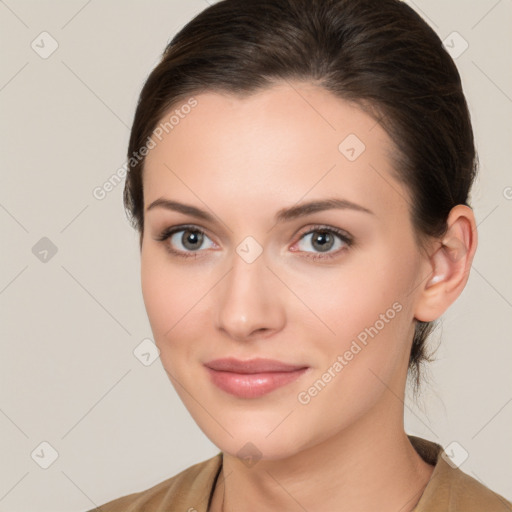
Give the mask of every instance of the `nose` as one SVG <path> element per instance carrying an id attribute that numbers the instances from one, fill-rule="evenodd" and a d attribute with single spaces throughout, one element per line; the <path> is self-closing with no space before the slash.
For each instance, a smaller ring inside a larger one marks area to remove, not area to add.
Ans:
<path id="1" fill-rule="evenodd" d="M 282 284 L 268 267 L 263 253 L 255 261 L 247 262 L 235 252 L 232 258 L 232 266 L 230 271 L 218 286 L 215 303 L 216 311 L 216 327 L 236 341 L 247 341 L 268 336 L 282 329 L 285 323 L 285 312 L 284 305 L 281 300 L 282 292 L 279 288 Z"/>

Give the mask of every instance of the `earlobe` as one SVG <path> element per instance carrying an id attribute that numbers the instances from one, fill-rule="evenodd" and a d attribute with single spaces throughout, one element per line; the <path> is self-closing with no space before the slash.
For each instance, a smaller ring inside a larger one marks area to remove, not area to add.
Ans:
<path id="1" fill-rule="evenodd" d="M 421 321 L 428 322 L 439 318 L 458 297 L 466 285 L 477 244 L 477 236 L 476 225 L 473 212 L 467 205 L 456 205 L 450 212 L 447 223 L 449 227 L 443 237 L 438 241 L 437 246 L 430 255 L 428 263 L 429 275 L 421 289 L 415 309 L 415 318 Z"/>

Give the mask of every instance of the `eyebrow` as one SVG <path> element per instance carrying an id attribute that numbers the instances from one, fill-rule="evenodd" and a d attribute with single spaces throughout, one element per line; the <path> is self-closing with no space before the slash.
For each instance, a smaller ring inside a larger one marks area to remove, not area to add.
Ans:
<path id="1" fill-rule="evenodd" d="M 348 200 L 336 198 L 329 198 L 321 200 L 315 200 L 279 210 L 276 214 L 274 220 L 276 223 L 289 221 L 321 211 L 333 209 L 351 210 L 365 213 L 373 215 L 372 211 L 362 206 Z M 196 218 L 211 222 L 215 222 L 215 217 L 209 213 L 194 206 L 185 204 L 164 198 L 158 198 L 147 207 L 146 211 L 159 207 L 164 209 L 178 212 L 196 217 Z"/>

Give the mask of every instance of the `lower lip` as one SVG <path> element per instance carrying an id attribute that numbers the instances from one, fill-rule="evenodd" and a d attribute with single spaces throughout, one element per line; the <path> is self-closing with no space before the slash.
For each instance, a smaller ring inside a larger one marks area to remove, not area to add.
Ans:
<path id="1" fill-rule="evenodd" d="M 245 374 L 214 370 L 207 367 L 209 373 L 214 384 L 222 390 L 228 393 L 241 398 L 256 398 L 267 394 L 276 389 L 293 382 L 306 372 L 309 368 L 302 368 L 294 371 L 284 372 L 270 372 L 250 374 Z"/>

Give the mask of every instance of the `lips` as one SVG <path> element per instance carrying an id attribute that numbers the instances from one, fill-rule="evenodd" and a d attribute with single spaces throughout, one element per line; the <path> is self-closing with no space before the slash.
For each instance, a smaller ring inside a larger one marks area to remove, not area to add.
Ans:
<path id="1" fill-rule="evenodd" d="M 217 359 L 204 364 L 213 370 L 240 373 L 250 374 L 272 372 L 286 372 L 293 371 L 307 367 L 303 365 L 293 365 L 284 363 L 277 360 L 265 359 L 258 358 L 244 361 L 231 358 L 226 358 L 222 359 Z"/>
<path id="2" fill-rule="evenodd" d="M 210 361 L 204 364 L 213 383 L 223 391 L 240 398 L 253 398 L 260 397 L 276 389 L 296 381 L 308 370 L 308 366 L 290 364 L 275 360 L 258 358 L 244 361 L 231 358 L 224 358 Z"/>

